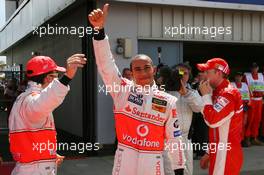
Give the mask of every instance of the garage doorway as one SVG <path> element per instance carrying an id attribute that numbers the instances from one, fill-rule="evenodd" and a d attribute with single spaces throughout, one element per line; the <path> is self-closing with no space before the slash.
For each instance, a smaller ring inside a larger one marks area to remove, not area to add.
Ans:
<path id="1" fill-rule="evenodd" d="M 183 42 L 183 61 L 189 61 L 193 68 L 194 75 L 198 71 L 195 67 L 196 63 L 203 62 L 211 58 L 215 57 L 219 57 L 223 58 L 227 60 L 231 69 L 231 77 L 237 71 L 243 71 L 241 72 L 249 71 L 250 66 L 253 62 L 257 62 L 260 67 L 260 71 L 264 72 L 263 71 L 264 63 L 264 44 L 258 45 L 251 44 L 217 43 L 213 43 L 209 42 L 205 43 L 197 42 Z"/>

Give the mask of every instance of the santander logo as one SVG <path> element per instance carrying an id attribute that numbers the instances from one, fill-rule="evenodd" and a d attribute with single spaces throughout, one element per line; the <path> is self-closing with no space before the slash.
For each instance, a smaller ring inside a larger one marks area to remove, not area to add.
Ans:
<path id="1" fill-rule="evenodd" d="M 129 105 L 124 109 L 128 112 L 131 112 L 131 109 Z"/>
<path id="2" fill-rule="evenodd" d="M 159 115 L 161 114 L 154 115 L 156 114 L 150 114 L 146 112 L 139 111 L 137 107 L 133 107 L 133 109 L 130 109 L 132 108 L 128 105 L 129 106 L 125 107 L 125 110 L 135 116 L 142 118 L 154 120 L 160 122 L 164 122 L 165 120 L 165 118 L 163 118 Z"/>

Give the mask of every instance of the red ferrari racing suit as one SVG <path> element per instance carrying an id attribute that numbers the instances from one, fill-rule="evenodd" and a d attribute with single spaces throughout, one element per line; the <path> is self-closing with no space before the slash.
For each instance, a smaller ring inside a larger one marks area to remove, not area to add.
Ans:
<path id="1" fill-rule="evenodd" d="M 241 143 L 243 112 L 243 103 L 239 91 L 231 85 L 229 81 L 225 79 L 213 92 L 213 95 L 205 95 L 201 98 L 204 98 L 205 106 L 203 110 L 203 114 L 205 121 L 209 127 L 209 154 L 210 160 L 209 175 L 236 175 L 240 174 L 240 170 L 242 165 L 243 160 L 243 156 L 242 149 L 240 143 Z"/>
<path id="2" fill-rule="evenodd" d="M 114 165 L 112 173 L 114 175 L 164 175 L 164 170 L 162 153 L 164 149 L 169 149 L 169 158 L 171 163 L 172 169 L 184 168 L 185 159 L 182 150 L 177 148 L 179 147 L 181 140 L 181 132 L 176 116 L 176 98 L 162 91 L 159 91 L 154 85 L 144 89 L 133 82 L 121 77 L 110 50 L 110 48 L 107 35 L 103 40 L 93 40 L 96 59 L 96 63 L 99 71 L 106 86 L 112 88 L 111 95 L 114 102 L 114 109 L 115 123 L 118 143 L 118 147 L 116 151 Z"/>

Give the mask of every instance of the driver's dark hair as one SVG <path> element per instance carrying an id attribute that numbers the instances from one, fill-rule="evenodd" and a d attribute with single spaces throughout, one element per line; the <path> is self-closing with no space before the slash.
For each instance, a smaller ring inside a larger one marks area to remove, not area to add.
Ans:
<path id="1" fill-rule="evenodd" d="M 152 59 L 147 55 L 143 54 L 137 54 L 139 55 L 135 55 L 131 60 L 130 65 L 130 69 L 132 72 L 132 67 L 133 61 L 137 58 L 143 57 L 147 57 L 150 58 L 151 62 L 151 65 L 154 66 Z"/>
<path id="2" fill-rule="evenodd" d="M 45 77 L 49 74 L 53 72 L 49 72 L 47 73 L 41 74 L 36 76 L 28 77 L 27 76 L 27 80 L 35 82 L 39 84 L 43 84 L 44 82 Z"/>

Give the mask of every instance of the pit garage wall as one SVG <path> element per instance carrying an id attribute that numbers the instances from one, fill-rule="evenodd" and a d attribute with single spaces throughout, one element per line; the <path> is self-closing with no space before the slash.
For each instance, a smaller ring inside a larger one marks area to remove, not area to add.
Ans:
<path id="1" fill-rule="evenodd" d="M 264 43 L 264 12 L 245 11 L 227 10 L 207 8 L 195 8 L 187 7 L 167 6 L 153 5 L 153 6 L 141 4 L 138 8 L 138 16 L 139 22 L 138 27 L 138 37 L 141 39 L 175 40 L 182 41 L 198 41 L 221 42 L 228 42 L 251 43 Z M 175 35 L 173 37 L 166 32 L 166 28 L 171 27 L 178 27 L 181 25 L 188 26 L 200 27 L 204 26 L 208 28 L 215 26 L 216 27 L 232 27 L 232 35 L 227 32 L 223 35 L 217 34 L 215 38 L 208 35 L 199 34 Z"/>
<path id="2" fill-rule="evenodd" d="M 51 0 L 24 0 L 20 6 L 19 6 L 8 20 L 4 26 L 0 30 L 0 52 L 4 51 L 27 35 L 31 33 L 33 30 L 33 28 L 41 25 L 66 8 L 76 1 L 74 0 L 55 0 L 57 1 Z M 6 11 L 10 10 L 8 6 L 7 7 Z"/>
<path id="3" fill-rule="evenodd" d="M 31 52 L 34 51 L 40 52 L 43 55 L 47 55 L 53 57 L 56 61 L 58 65 L 65 66 L 65 62 L 68 57 L 75 53 L 82 53 L 82 44 L 81 39 L 76 35 L 46 35 L 40 38 L 36 35 L 31 35 L 17 45 L 7 50 L 3 55 L 7 55 L 7 59 L 9 66 L 13 63 L 21 64 L 25 65 L 28 59 L 31 58 Z M 55 110 L 54 115 L 55 120 L 57 128 L 62 129 L 68 132 L 78 136 L 82 136 L 82 95 L 82 80 L 81 71 L 79 71 L 76 76 L 74 80 L 72 80 L 70 90 L 63 103 L 59 108 Z M 86 15 L 85 7 L 83 6 L 72 10 L 65 14 L 57 20 L 51 23 L 50 25 L 58 24 L 58 26 L 85 26 L 84 21 L 81 21 L 81 16 Z"/>

